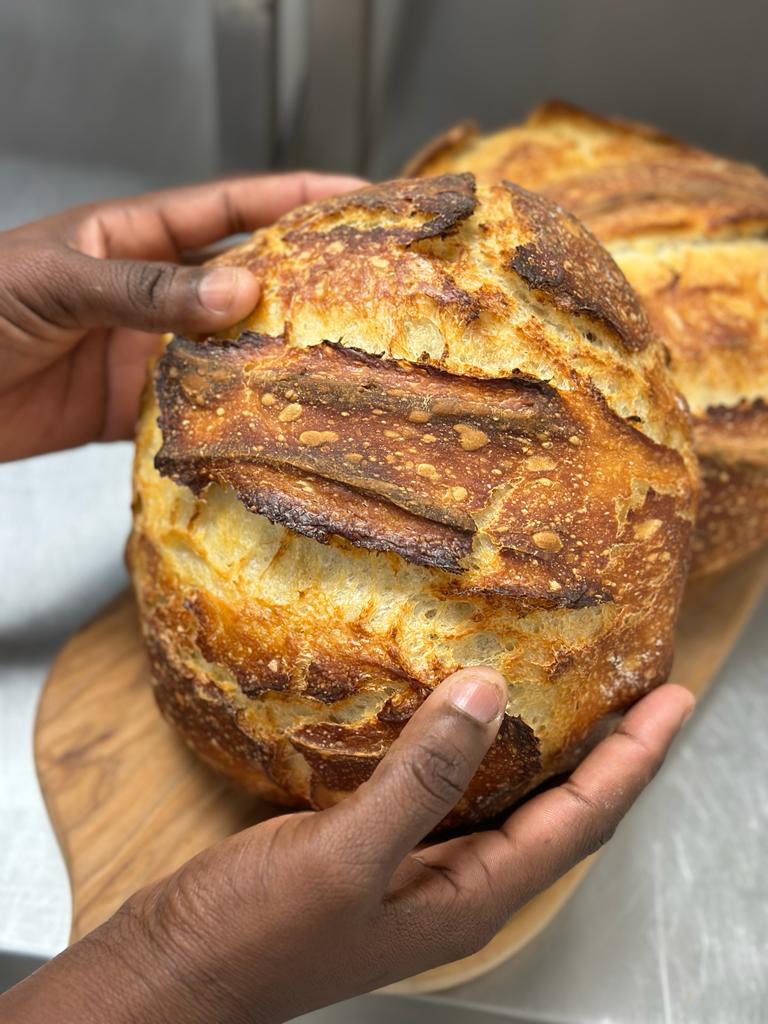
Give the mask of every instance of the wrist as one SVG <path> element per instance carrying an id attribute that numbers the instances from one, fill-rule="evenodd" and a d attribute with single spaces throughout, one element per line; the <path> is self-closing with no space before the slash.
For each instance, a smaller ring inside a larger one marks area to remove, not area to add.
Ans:
<path id="1" fill-rule="evenodd" d="M 28 1024 L 128 1024 L 209 1024 L 220 1019 L 235 1024 L 239 1017 L 221 991 L 214 973 L 197 950 L 203 943 L 191 942 L 173 916 L 156 907 L 156 893 L 147 889 L 133 897 L 104 924 L 72 946 L 0 999 L 0 1005 L 12 1020 L 18 1018 Z"/>

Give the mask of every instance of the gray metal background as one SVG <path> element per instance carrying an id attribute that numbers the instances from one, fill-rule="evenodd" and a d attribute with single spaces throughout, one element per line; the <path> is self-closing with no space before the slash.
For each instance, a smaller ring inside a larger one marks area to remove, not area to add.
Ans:
<path id="1" fill-rule="evenodd" d="M 301 164 L 391 173 L 423 138 L 462 117 L 475 116 L 487 127 L 513 119 L 541 99 L 552 95 L 659 123 L 701 143 L 768 165 L 765 119 L 767 5 L 752 0 L 627 4 L 604 0 L 378 0 L 367 5 L 351 0 L 134 0 L 4 0 L 0 6 L 0 229 L 75 202 L 238 168 Z M 429 1002 L 366 998 L 312 1017 L 317 1021 L 478 1022 L 494 1018 L 573 1022 L 747 1024 L 768 1021 L 768 879 L 768 778 L 763 725 L 768 717 L 768 604 L 760 614 L 659 776 L 582 887 L 554 924 L 518 957 L 486 977 Z M 31 730 L 37 693 L 53 654 L 64 638 L 125 583 L 120 552 L 127 527 L 128 447 L 114 446 L 44 457 L 0 469 L 0 949 L 32 957 L 0 955 L 0 986 L 64 943 L 69 913 L 65 874 L 37 791 L 31 755 Z"/>
<path id="2" fill-rule="evenodd" d="M 768 6 L 761 0 L 644 0 L 643 4 L 602 0 L 131 0 L 4 0 L 0 6 L 0 150 L 40 157 L 112 165 L 165 181 L 200 178 L 222 168 L 265 167 L 274 162 L 362 170 L 378 176 L 394 173 L 414 148 L 439 129 L 469 116 L 488 128 L 514 120 L 543 99 L 557 96 L 604 111 L 644 119 L 708 146 L 768 166 L 766 122 Z"/>

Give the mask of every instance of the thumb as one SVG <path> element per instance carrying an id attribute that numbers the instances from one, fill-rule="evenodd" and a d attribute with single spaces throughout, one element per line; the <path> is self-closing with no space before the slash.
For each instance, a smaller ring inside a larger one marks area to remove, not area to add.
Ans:
<path id="1" fill-rule="evenodd" d="M 415 714 L 369 780 L 345 801 L 333 808 L 333 831 L 357 848 L 363 835 L 379 879 L 381 870 L 391 873 L 408 853 L 437 826 L 460 799 L 501 726 L 507 698 L 507 683 L 499 673 L 487 666 L 459 670 L 437 687 Z"/>
<path id="2" fill-rule="evenodd" d="M 30 254 L 30 263 L 36 264 L 35 274 L 18 274 L 19 284 L 33 284 L 34 301 L 29 305 L 47 320 L 65 327 L 128 327 L 150 332 L 215 333 L 246 317 L 254 308 L 260 296 L 259 282 L 251 272 L 242 267 L 187 267 L 171 263 L 99 259 L 62 247 Z M 24 302 L 23 287 L 18 297 Z"/>

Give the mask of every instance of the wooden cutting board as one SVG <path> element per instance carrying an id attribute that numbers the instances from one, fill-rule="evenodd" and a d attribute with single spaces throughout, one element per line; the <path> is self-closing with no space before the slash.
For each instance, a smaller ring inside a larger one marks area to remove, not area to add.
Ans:
<path id="1" fill-rule="evenodd" d="M 132 595 L 125 593 L 65 645 L 53 665 L 39 704 L 35 735 L 35 757 L 43 795 L 67 865 L 72 891 L 72 941 L 100 924 L 135 890 L 167 874 L 202 849 L 228 835 L 278 812 L 270 805 L 237 792 L 197 761 L 162 718 L 155 706 Z M 768 551 L 727 572 L 689 586 L 679 624 L 673 679 L 701 695 L 735 644 L 768 581 Z M 531 940 L 553 918 L 587 872 L 590 861 L 582 863 L 522 909 L 483 950 L 466 959 L 406 980 L 388 989 L 403 994 L 427 993 L 461 984 L 495 967 Z"/>

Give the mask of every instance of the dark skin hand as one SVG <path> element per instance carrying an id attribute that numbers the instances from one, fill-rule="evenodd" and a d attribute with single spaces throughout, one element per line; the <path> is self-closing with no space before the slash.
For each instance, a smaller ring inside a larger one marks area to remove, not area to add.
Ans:
<path id="1" fill-rule="evenodd" d="M 230 180 L 82 207 L 0 234 L 0 460 L 14 459 L 97 440 L 109 441 L 131 436 L 148 357 L 156 348 L 158 331 L 215 333 L 247 316 L 258 302 L 259 284 L 246 269 L 185 267 L 178 265 L 183 255 L 203 248 L 231 234 L 252 230 L 269 223 L 296 205 L 360 186 L 360 179 L 331 175 L 296 173 Z"/>
<path id="2" fill-rule="evenodd" d="M 513 912 L 606 841 L 660 765 L 673 738 L 693 707 L 688 691 L 666 684 L 639 702 L 564 783 L 527 801 L 499 829 L 420 845 L 460 797 L 500 727 L 506 696 L 505 680 L 491 668 L 472 668 L 452 675 L 425 701 L 369 781 L 340 805 L 324 811 L 281 815 L 243 831 L 195 857 L 171 876 L 137 893 L 106 923 L 0 998 L 0 1018 L 32 1024 L 129 1024 L 231 1024 L 281 1021 L 466 955 L 484 945 Z M 213 184 L 73 211 L 0 236 L 0 457 L 7 459 L 130 434 L 148 356 L 160 331 L 215 332 L 245 317 L 258 300 L 259 284 L 247 270 L 226 278 L 175 263 L 184 252 L 271 220 L 298 202 L 356 186 L 356 180 L 310 175 L 289 175 Z"/>
<path id="3" fill-rule="evenodd" d="M 413 852 L 458 799 L 498 730 L 506 687 L 491 668 L 464 669 L 439 686 L 417 712 L 370 780 L 343 803 L 325 811 L 284 815 L 250 828 L 195 857 L 172 876 L 136 894 L 106 923 L 13 990 L 0 1003 L 10 1019 L 39 1024 L 50 1022 L 176 1024 L 254 1024 L 287 1020 L 299 1014 L 370 990 L 477 951 L 521 905 L 606 841 L 659 766 L 672 739 L 690 711 L 693 699 L 685 689 L 667 684 L 643 699 L 565 782 L 522 805 L 499 829 L 435 843 Z"/>

